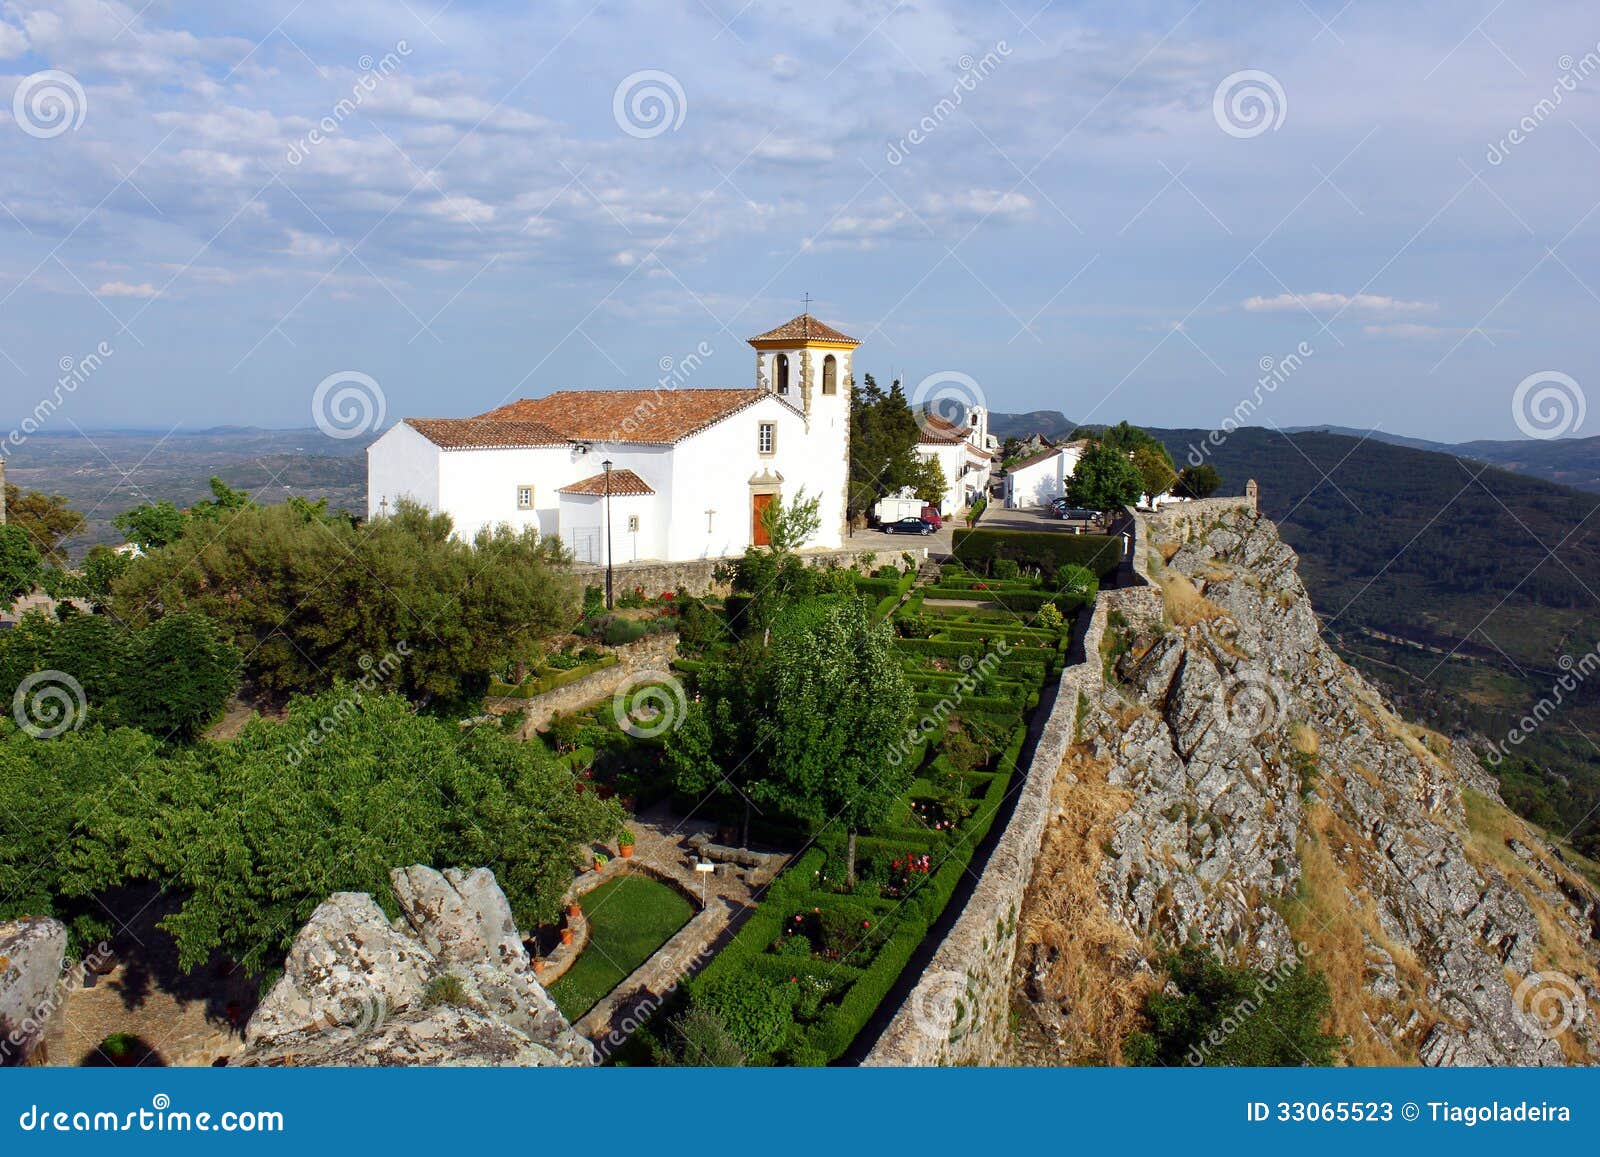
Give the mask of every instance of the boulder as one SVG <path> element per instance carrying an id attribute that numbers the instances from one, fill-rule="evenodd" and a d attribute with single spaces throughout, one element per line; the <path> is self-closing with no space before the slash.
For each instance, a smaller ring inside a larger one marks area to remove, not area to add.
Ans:
<path id="1" fill-rule="evenodd" d="M 59 1002 L 67 941 L 67 931 L 61 923 L 51 918 L 33 917 L 0 923 L 0 1065 L 9 1066 L 24 1064 L 43 1035 L 44 1028 Z"/>

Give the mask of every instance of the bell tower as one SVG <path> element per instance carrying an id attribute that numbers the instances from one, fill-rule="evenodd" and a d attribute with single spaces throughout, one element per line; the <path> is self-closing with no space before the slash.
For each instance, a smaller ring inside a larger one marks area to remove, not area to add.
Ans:
<path id="1" fill-rule="evenodd" d="M 756 386 L 774 394 L 804 414 L 808 456 L 825 475 L 821 511 L 824 529 L 837 526 L 841 543 L 846 529 L 845 496 L 849 485 L 850 393 L 853 387 L 852 360 L 859 341 L 814 318 L 807 311 L 776 328 L 748 339 L 756 354 Z"/>

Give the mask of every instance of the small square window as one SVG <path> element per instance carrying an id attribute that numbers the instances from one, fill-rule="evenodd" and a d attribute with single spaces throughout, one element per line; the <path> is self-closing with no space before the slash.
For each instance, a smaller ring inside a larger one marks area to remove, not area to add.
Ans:
<path id="1" fill-rule="evenodd" d="M 758 452 L 762 454 L 773 454 L 775 449 L 775 423 L 763 422 L 758 425 Z"/>
<path id="2" fill-rule="evenodd" d="M 517 487 L 517 506 L 519 510 L 534 510 L 534 487 L 527 485 Z"/>

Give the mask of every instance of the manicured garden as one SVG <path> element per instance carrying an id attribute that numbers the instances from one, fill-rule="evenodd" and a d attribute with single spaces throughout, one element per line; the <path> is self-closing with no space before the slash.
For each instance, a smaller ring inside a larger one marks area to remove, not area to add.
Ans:
<path id="1" fill-rule="evenodd" d="M 914 767 L 909 787 L 895 802 L 885 820 L 856 835 L 854 883 L 847 880 L 850 836 L 840 825 L 826 822 L 810 833 L 812 844 L 772 886 L 758 910 L 725 949 L 690 986 L 690 1000 L 715 1010 L 750 1063 L 820 1065 L 842 1057 L 866 1025 L 942 912 L 1000 812 L 1026 740 L 1027 721 L 1046 682 L 1060 673 L 1069 639 L 1065 616 L 1096 593 L 1092 574 L 1052 575 L 1052 587 L 1008 567 L 1000 583 L 973 581 L 962 567 L 947 565 L 936 587 L 921 589 L 897 609 L 893 619 L 895 656 L 916 697 L 918 721 L 890 758 Z M 995 595 L 1034 595 L 1037 609 L 1024 613 L 989 608 Z M 958 606 L 928 604 L 934 590 Z"/>
<path id="2" fill-rule="evenodd" d="M 573 965 L 549 987 L 550 993 L 565 1017 L 575 1022 L 648 959 L 690 920 L 693 913 L 692 903 L 671 886 L 641 874 L 626 874 L 604 883 L 583 896 L 581 902 L 590 930 L 589 940 Z"/>

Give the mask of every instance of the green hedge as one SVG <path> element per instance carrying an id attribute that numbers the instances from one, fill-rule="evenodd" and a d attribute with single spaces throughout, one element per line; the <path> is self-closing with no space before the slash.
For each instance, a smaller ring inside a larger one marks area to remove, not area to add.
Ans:
<path id="1" fill-rule="evenodd" d="M 994 561 L 1007 558 L 1052 574 L 1064 565 L 1075 565 L 1086 567 L 1102 579 L 1114 573 L 1121 561 L 1123 546 L 1121 536 L 1073 535 L 1060 532 L 984 529 L 958 529 L 953 532 L 952 555 L 967 567 L 989 573 Z"/>
<path id="2" fill-rule="evenodd" d="M 590 674 L 616 664 L 618 660 L 614 654 L 606 654 L 595 660 L 567 669 L 546 669 L 544 673 L 526 680 L 520 685 L 513 687 L 507 684 L 497 683 L 491 686 L 490 694 L 519 698 L 532 698 L 568 685 Z"/>

